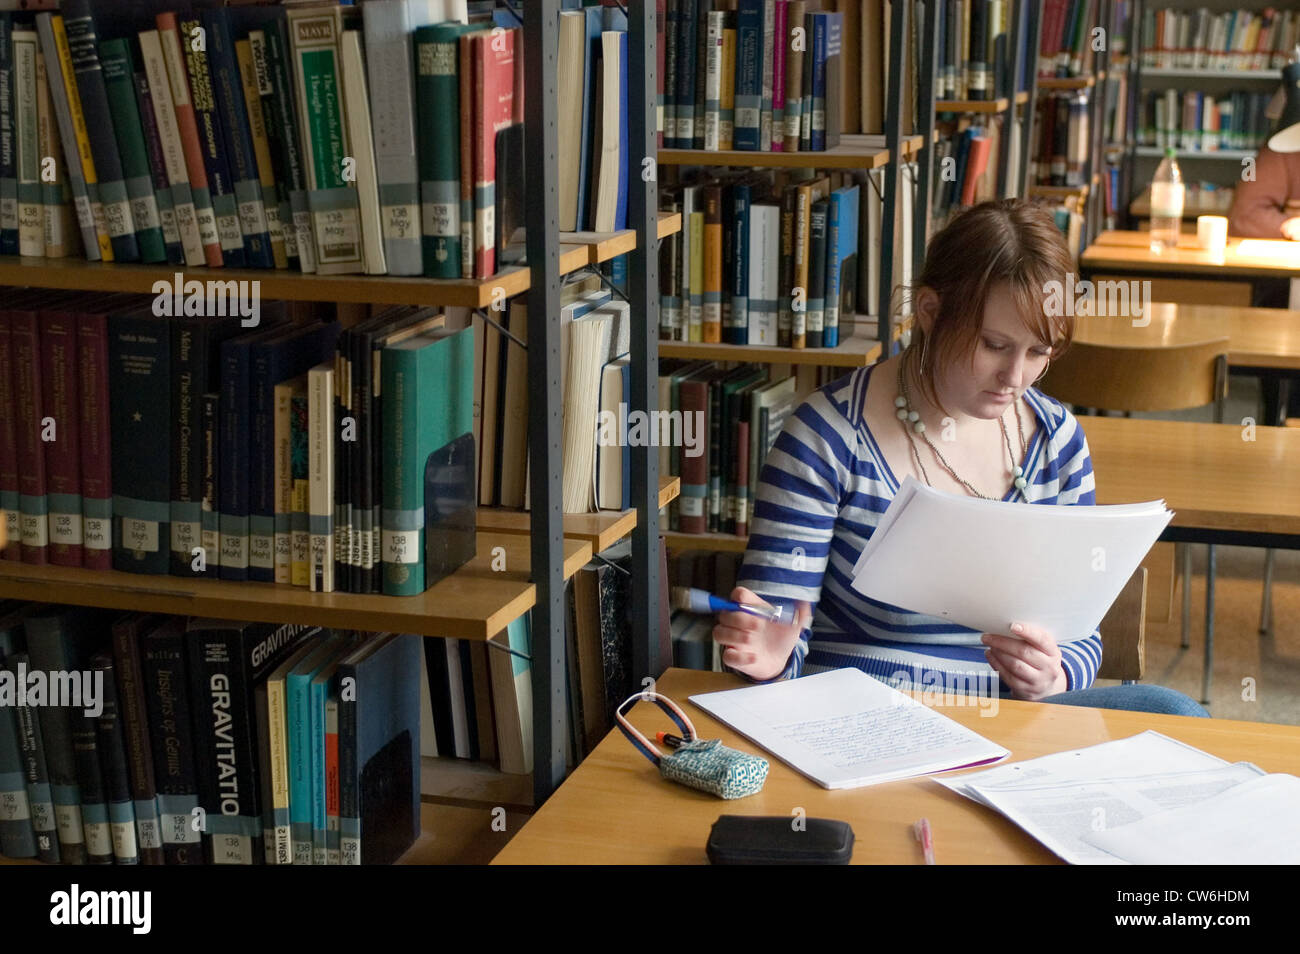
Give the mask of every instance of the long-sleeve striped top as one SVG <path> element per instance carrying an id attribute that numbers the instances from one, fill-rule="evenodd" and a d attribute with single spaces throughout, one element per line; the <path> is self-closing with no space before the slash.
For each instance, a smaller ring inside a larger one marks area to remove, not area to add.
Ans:
<path id="1" fill-rule="evenodd" d="M 999 694 L 997 675 L 986 660 L 980 632 L 868 598 L 851 587 L 852 568 L 899 487 L 862 413 L 871 367 L 851 373 L 813 393 L 789 418 L 763 465 L 746 555 L 738 582 L 775 605 L 804 599 L 815 611 L 780 679 L 851 665 L 890 683 L 985 695 Z M 1027 483 L 1022 496 L 1032 504 L 1095 505 L 1094 476 L 1084 433 L 1073 415 L 1057 401 L 1031 388 L 1023 395 L 1039 421 L 1023 463 Z M 1059 642 L 1069 689 L 1085 688 L 1094 681 L 1101 659 L 1101 638 L 1097 631 Z"/>

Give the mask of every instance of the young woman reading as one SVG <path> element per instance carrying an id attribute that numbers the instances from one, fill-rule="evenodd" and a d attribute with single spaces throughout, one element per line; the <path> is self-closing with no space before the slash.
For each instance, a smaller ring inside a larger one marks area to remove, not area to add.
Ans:
<path id="1" fill-rule="evenodd" d="M 1007 200 L 976 205 L 932 238 L 922 273 L 912 290 L 913 334 L 904 352 L 815 391 L 790 417 L 763 467 L 745 560 L 732 600 L 796 604 L 796 623 L 787 626 L 738 612 L 721 612 L 713 632 L 727 667 L 760 682 L 851 666 L 892 683 L 990 695 L 1006 692 L 1019 699 L 1204 715 L 1194 701 L 1170 690 L 1142 685 L 1089 690 L 1102 658 L 1102 639 L 1096 631 L 1057 642 L 1032 620 L 1017 620 L 1003 633 L 984 634 L 867 598 L 850 587 L 851 568 L 907 475 L 942 491 L 1025 504 L 1094 505 L 1093 472 L 1084 433 L 1068 409 L 1032 387 L 1071 340 L 1073 316 L 1051 316 L 1043 305 L 1052 281 L 1063 283 L 1073 265 L 1063 238 L 1047 212 L 1026 202 Z"/>

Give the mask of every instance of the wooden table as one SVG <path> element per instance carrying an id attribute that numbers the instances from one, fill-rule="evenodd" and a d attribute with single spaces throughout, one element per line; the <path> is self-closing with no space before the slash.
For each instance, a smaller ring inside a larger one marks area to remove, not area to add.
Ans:
<path id="1" fill-rule="evenodd" d="M 1163 498 L 1175 515 L 1161 537 L 1162 541 L 1300 549 L 1300 429 L 1258 426 L 1251 432 L 1239 425 L 1096 417 L 1079 418 L 1087 437 L 1092 460 L 1099 504 L 1131 503 Z M 1211 545 L 1207 570 L 1205 665 L 1202 702 L 1207 704 L 1212 670 L 1215 552 Z"/>
<path id="2" fill-rule="evenodd" d="M 705 847 L 712 823 L 722 814 L 792 816 L 797 808 L 809 816 L 846 820 L 855 832 L 853 863 L 920 864 L 922 859 L 911 825 L 924 815 L 932 823 L 938 864 L 1057 863 L 1059 859 L 998 813 L 951 792 L 925 777 L 848 790 L 827 791 L 774 759 L 762 793 L 729 802 L 660 779 L 657 770 L 614 729 L 497 855 L 493 864 L 697 864 L 706 862 Z M 1087 746 L 1153 729 L 1229 761 L 1248 760 L 1271 772 L 1300 773 L 1300 727 L 1161 715 L 1000 700 L 983 718 L 977 705 L 936 707 L 946 715 L 1011 750 L 1012 762 Z M 659 680 L 657 688 L 683 706 L 703 738 L 721 738 L 725 744 L 750 753 L 761 751 L 686 701 L 688 694 L 743 686 L 740 676 L 672 669 Z M 645 733 L 672 726 L 655 706 L 642 703 L 633 708 L 629 719 Z"/>
<path id="3" fill-rule="evenodd" d="M 1141 320 L 1150 322 L 1144 326 L 1134 326 L 1132 318 L 1087 315 L 1076 318 L 1074 339 L 1085 343 L 1118 347 L 1139 347 L 1170 346 L 1210 340 L 1226 335 L 1229 339 L 1229 364 L 1234 367 L 1300 371 L 1300 310 L 1166 303 L 1149 303 Z"/>
<path id="4" fill-rule="evenodd" d="M 1191 243 L 1155 253 L 1149 249 L 1150 232 L 1129 232 L 1110 230 L 1101 233 L 1080 257 L 1080 268 L 1086 273 L 1111 272 L 1158 277 L 1186 277 L 1207 276 L 1223 280 L 1267 278 L 1285 278 L 1290 280 L 1290 308 L 1300 309 L 1300 243 L 1292 242 L 1229 238 L 1224 256 L 1217 257 Z M 1266 250 L 1276 250 L 1280 254 L 1258 254 Z M 1242 242 L 1254 243 L 1242 249 Z"/>

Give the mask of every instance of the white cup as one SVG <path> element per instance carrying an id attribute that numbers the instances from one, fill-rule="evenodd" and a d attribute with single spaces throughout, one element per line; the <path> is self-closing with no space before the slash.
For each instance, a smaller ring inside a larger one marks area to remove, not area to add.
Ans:
<path id="1" fill-rule="evenodd" d="M 1225 254 L 1228 230 L 1228 220 L 1225 216 L 1209 215 L 1199 215 L 1197 219 L 1197 231 L 1198 243 L 1201 248 L 1216 256 L 1221 256 Z"/>

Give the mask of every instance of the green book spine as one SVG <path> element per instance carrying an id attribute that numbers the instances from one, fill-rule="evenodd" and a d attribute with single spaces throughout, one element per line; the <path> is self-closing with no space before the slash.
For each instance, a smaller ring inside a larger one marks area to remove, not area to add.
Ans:
<path id="1" fill-rule="evenodd" d="M 384 350 L 381 359 L 384 445 L 387 450 L 383 470 L 382 553 L 384 594 L 400 596 L 413 595 L 424 592 L 425 499 L 425 466 L 430 454 L 472 429 L 473 327 L 431 341 L 427 338 L 415 338 Z"/>
<path id="2" fill-rule="evenodd" d="M 134 65 L 128 39 L 103 40 L 100 45 L 100 59 L 108 101 L 114 120 L 114 129 L 142 261 L 146 263 L 165 262 L 167 257 L 159 210 L 154 190 L 142 125 L 135 94 Z"/>
<path id="3" fill-rule="evenodd" d="M 416 70 L 417 129 L 421 203 L 421 228 L 424 275 L 441 278 L 459 278 L 461 274 L 460 171 L 460 117 L 458 63 L 458 37 L 470 28 L 462 24 L 447 23 L 417 28 L 414 34 Z"/>

